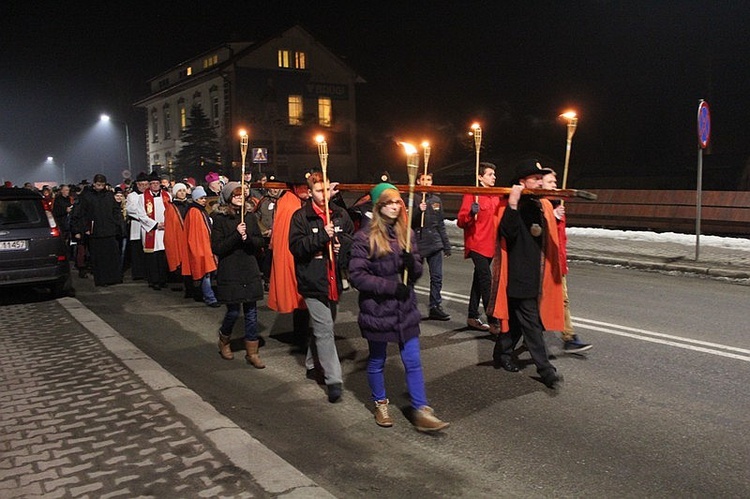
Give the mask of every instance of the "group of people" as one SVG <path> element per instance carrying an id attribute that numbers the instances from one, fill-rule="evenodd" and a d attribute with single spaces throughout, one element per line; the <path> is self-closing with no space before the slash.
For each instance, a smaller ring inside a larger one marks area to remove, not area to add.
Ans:
<path id="1" fill-rule="evenodd" d="M 117 202 L 102 175 L 95 176 L 93 188 L 81 195 L 80 209 L 72 209 L 71 233 L 74 240 L 86 236 L 96 285 L 120 283 L 123 272 L 115 259 L 123 252 L 117 240 L 126 236 L 132 278 L 145 279 L 153 290 L 163 289 L 170 273 L 181 275 L 187 293 L 197 293 L 208 306 L 227 306 L 216 338 L 220 357 L 232 361 L 231 333 L 242 311 L 246 362 L 258 369 L 266 367 L 259 351 L 257 303 L 267 294 L 267 307 L 280 313 L 293 313 L 294 328 L 306 345 L 306 376 L 325 385 L 329 402 L 338 402 L 343 394 L 343 377 L 334 337 L 337 306 L 343 292 L 351 286 L 359 292 L 358 324 L 369 350 L 367 372 L 376 423 L 385 428 L 393 425 L 384 377 L 388 342 L 398 345 L 413 410 L 412 424 L 422 432 L 440 431 L 450 425 L 436 416 L 426 396 L 419 341 L 421 316 L 413 286 L 428 265 L 430 285 L 428 319 L 446 321 L 451 317 L 442 307 L 442 260 L 451 255 L 440 196 L 430 193 L 416 200 L 411 221 L 399 188 L 388 182 L 379 183 L 348 210 L 333 183 L 326 184 L 321 172 L 313 172 L 304 179 L 287 181 L 288 189 L 249 189 L 252 176 L 248 173 L 243 183 L 223 181 L 215 174 L 206 175 L 206 187 L 179 182 L 169 188 L 157 174 L 139 174 L 122 204 Z M 464 258 L 473 260 L 474 272 L 467 314 L 467 327 L 494 335 L 494 367 L 519 372 L 515 351 L 521 337 L 544 384 L 553 389 L 561 379 L 549 358 L 542 332 L 561 331 L 566 351 L 579 353 L 592 348 L 573 333 L 567 301 L 564 204 L 522 193 L 524 188 L 556 188 L 554 172 L 533 160 L 519 164 L 509 196 L 465 194 L 456 220 L 464 232 Z M 478 183 L 483 187 L 495 186 L 495 165 L 480 163 Z M 417 182 L 432 186 L 433 175 L 425 172 Z M 483 321 L 478 309 L 481 300 L 487 320 Z M 208 201 L 218 197 L 215 207 Z"/>

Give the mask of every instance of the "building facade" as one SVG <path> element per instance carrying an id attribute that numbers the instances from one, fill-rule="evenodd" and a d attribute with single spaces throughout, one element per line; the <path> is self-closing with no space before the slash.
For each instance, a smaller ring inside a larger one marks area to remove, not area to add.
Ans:
<path id="1" fill-rule="evenodd" d="M 356 109 L 356 84 L 364 81 L 300 26 L 295 26 L 274 37 L 258 42 L 234 42 L 225 44 L 176 66 L 149 81 L 150 95 L 136 103 L 147 115 L 147 150 L 152 169 L 176 175 L 174 159 L 183 144 L 179 138 L 189 123 L 190 112 L 193 105 L 200 106 L 216 133 L 220 146 L 220 162 L 201 165 L 202 171 L 219 171 L 232 179 L 239 179 L 241 162 L 239 131 L 245 129 L 249 135 L 249 148 L 246 159 L 246 169 L 275 172 L 282 179 L 301 178 L 305 170 L 319 166 L 315 136 L 321 134 L 326 138 L 329 150 L 328 171 L 335 180 L 351 181 L 357 178 Z M 259 155 L 252 155 L 252 149 L 260 149 Z M 252 161 L 265 159 L 266 163 Z"/>

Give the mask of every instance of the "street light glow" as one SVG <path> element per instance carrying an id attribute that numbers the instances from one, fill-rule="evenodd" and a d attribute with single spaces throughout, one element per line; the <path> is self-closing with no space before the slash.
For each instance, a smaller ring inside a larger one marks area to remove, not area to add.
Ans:
<path id="1" fill-rule="evenodd" d="M 48 156 L 47 158 L 47 162 L 52 163 L 54 160 L 53 156 Z"/>
<path id="2" fill-rule="evenodd" d="M 100 115 L 100 121 L 105 122 L 109 122 L 110 120 L 110 116 L 104 113 Z"/>

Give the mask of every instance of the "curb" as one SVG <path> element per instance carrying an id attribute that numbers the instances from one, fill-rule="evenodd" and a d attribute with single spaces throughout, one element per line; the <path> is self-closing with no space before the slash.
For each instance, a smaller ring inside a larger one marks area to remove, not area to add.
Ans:
<path id="1" fill-rule="evenodd" d="M 736 269 L 727 269 L 726 267 L 710 266 L 698 264 L 683 264 L 662 262 L 653 260 L 647 260 L 642 257 L 633 256 L 633 258 L 617 257 L 611 257 L 599 255 L 587 254 L 573 254 L 569 252 L 568 255 L 569 261 L 591 262 L 599 264 L 610 265 L 618 265 L 633 268 L 648 270 L 656 270 L 682 272 L 692 274 L 703 275 L 714 278 L 725 278 L 741 280 L 746 279 L 750 279 L 750 270 Z"/>
<path id="2" fill-rule="evenodd" d="M 158 393 L 182 416 L 190 420 L 235 466 L 248 472 L 260 487 L 276 497 L 298 499 L 335 497 L 227 418 L 125 338 L 75 298 L 66 297 L 57 300 L 75 320 L 100 340 L 105 348 L 121 361 L 147 385 Z"/>

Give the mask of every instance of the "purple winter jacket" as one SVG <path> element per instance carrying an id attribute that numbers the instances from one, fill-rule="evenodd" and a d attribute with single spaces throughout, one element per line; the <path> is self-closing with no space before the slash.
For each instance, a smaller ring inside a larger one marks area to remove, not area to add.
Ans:
<path id="1" fill-rule="evenodd" d="M 393 238 L 391 245 L 393 252 L 379 258 L 369 258 L 369 231 L 365 229 L 355 233 L 351 251 L 349 267 L 349 281 L 359 292 L 359 309 L 358 322 L 363 338 L 374 341 L 402 343 L 420 334 L 420 326 L 421 315 L 418 309 L 413 284 L 422 274 L 422 259 L 418 252 L 415 235 L 411 230 L 411 250 L 415 260 L 414 275 L 409 275 L 410 294 L 407 300 L 401 301 L 395 297 L 397 284 L 403 280 L 401 251 L 397 241 Z"/>

